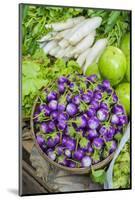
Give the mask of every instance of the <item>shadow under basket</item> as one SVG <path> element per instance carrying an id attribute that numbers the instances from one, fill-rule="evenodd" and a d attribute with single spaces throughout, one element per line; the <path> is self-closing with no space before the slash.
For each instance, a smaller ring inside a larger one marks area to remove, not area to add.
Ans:
<path id="1" fill-rule="evenodd" d="M 107 158 L 96 164 L 89 166 L 91 167 L 81 168 L 72 168 L 61 165 L 50 159 L 43 151 L 40 147 L 38 143 L 37 143 L 35 130 L 34 127 L 34 122 L 33 117 L 36 110 L 37 112 L 38 102 L 39 98 L 37 97 L 33 106 L 32 110 L 31 119 L 31 123 L 32 137 L 34 140 L 34 142 L 39 152 L 44 159 L 50 163 L 48 164 L 50 164 L 58 168 L 59 169 L 64 170 L 71 173 L 76 174 L 86 174 L 90 172 L 92 168 L 94 170 L 100 169 L 108 165 L 112 159 L 113 159 L 114 155 L 115 152 L 114 152 L 107 157 Z"/>

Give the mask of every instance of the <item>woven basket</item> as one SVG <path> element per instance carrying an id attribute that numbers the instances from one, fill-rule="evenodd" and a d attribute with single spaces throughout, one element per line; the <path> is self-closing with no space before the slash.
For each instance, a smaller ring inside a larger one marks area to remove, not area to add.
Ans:
<path id="1" fill-rule="evenodd" d="M 31 117 L 31 123 L 32 137 L 34 140 L 34 142 L 39 152 L 44 159 L 54 166 L 60 169 L 67 171 L 71 173 L 78 174 L 85 174 L 89 173 L 91 169 L 96 170 L 104 167 L 113 159 L 114 153 L 110 154 L 107 158 L 100 162 L 91 166 L 92 167 L 82 168 L 70 168 L 59 164 L 49 158 L 42 150 L 37 142 L 36 137 L 35 131 L 34 128 L 34 123 L 33 118 L 34 114 L 37 109 L 38 103 L 37 103 L 39 99 L 38 96 L 33 106 Z"/>

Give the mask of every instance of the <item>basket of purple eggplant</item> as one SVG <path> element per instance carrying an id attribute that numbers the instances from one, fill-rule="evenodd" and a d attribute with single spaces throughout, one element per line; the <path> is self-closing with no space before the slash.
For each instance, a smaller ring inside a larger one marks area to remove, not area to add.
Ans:
<path id="1" fill-rule="evenodd" d="M 53 165 L 61 169 L 66 170 L 72 173 L 83 174 L 88 173 L 91 169 L 98 169 L 106 166 L 112 159 L 115 151 L 118 145 L 118 139 L 120 135 L 122 135 L 124 129 L 128 122 L 127 116 L 123 106 L 119 104 L 119 100 L 115 92 L 111 87 L 109 80 L 100 80 L 96 75 L 86 76 L 78 74 L 67 76 L 62 76 L 57 80 L 51 83 L 42 91 L 40 93 L 36 100 L 32 110 L 31 123 L 32 134 L 34 138 L 35 144 L 43 158 Z"/>

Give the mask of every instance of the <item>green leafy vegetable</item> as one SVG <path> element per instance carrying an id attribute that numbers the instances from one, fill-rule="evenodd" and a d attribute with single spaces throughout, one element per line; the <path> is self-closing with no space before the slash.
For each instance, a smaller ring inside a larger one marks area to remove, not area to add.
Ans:
<path id="1" fill-rule="evenodd" d="M 105 170 L 103 169 L 99 169 L 101 170 L 92 170 L 91 177 L 92 181 L 97 182 L 95 183 L 103 184 L 105 180 Z"/>
<path id="2" fill-rule="evenodd" d="M 60 59 L 55 60 L 51 59 L 46 55 L 45 54 L 42 49 L 37 49 L 34 55 L 32 56 L 24 56 L 22 62 L 22 100 L 23 116 L 26 117 L 30 117 L 32 107 L 35 99 L 38 94 L 40 89 L 47 86 L 50 83 L 52 83 L 52 80 L 55 81 L 55 79 L 61 75 L 69 75 L 78 72 L 82 73 L 81 69 L 75 61 L 70 61 L 66 63 L 64 60 Z"/>
<path id="3" fill-rule="evenodd" d="M 117 159 L 114 166 L 113 173 L 113 187 L 116 188 L 129 188 L 130 186 L 130 144 L 131 143 L 127 142 L 124 147 Z"/>

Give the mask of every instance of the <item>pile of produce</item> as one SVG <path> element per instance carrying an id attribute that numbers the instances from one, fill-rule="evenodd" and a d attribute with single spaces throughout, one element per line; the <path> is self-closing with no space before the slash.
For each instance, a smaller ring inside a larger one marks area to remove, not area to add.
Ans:
<path id="1" fill-rule="evenodd" d="M 117 11 L 97 9 L 67 8 L 37 6 L 27 5 L 22 5 L 22 103 L 23 119 L 30 119 L 33 105 L 37 96 L 39 96 L 38 103 L 33 118 L 37 141 L 44 152 L 51 160 L 65 166 L 78 168 L 87 167 L 103 160 L 111 154 L 117 148 L 124 133 L 124 128 L 130 120 L 130 13 L 127 11 Z M 120 154 L 115 164 L 113 174 L 114 188 L 126 188 L 130 186 L 130 147 L 130 140 Z M 103 184 L 105 177 L 107 167 L 96 171 L 92 170 L 91 177 L 93 181 Z M 92 121 L 98 127 L 93 127 L 90 125 Z M 46 89 L 42 93 L 42 88 Z"/>
<path id="2" fill-rule="evenodd" d="M 107 39 L 98 39 L 94 45 L 93 44 L 95 40 L 96 33 L 96 29 L 101 25 L 102 19 L 101 17 L 94 17 L 85 19 L 83 16 L 79 16 L 81 17 L 71 18 L 64 22 L 58 23 L 48 24 L 44 27 L 48 28 L 52 28 L 54 32 L 50 32 L 46 35 L 39 41 L 40 43 L 40 47 L 42 47 L 43 48 L 45 53 L 55 57 L 58 58 L 62 58 L 66 60 L 73 58 L 77 59 L 77 63 L 82 67 L 84 72 L 86 71 L 88 66 L 92 64 L 95 60 L 97 63 L 100 56 L 104 50 L 107 44 Z"/>
<path id="3" fill-rule="evenodd" d="M 111 86 L 109 80 L 98 80 L 97 75 L 88 76 L 74 74 L 67 77 L 62 76 L 53 84 L 47 88 L 39 99 L 38 107 L 33 117 L 37 141 L 42 149 L 48 156 L 49 158 L 58 163 L 70 167 L 88 167 L 103 160 L 116 150 L 117 146 L 117 135 L 121 134 L 122 136 L 123 129 L 128 122 L 127 116 L 122 105 L 119 104 L 118 98 Z"/>

